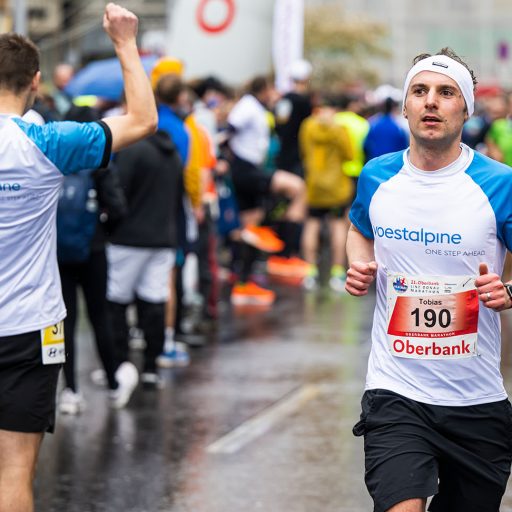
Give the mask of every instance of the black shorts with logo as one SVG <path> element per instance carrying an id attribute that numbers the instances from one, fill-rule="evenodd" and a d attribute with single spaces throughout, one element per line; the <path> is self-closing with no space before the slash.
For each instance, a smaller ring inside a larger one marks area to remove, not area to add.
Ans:
<path id="1" fill-rule="evenodd" d="M 41 351 L 41 335 L 39 331 L 29 333 L 0 337 L 0 429 L 19 432 L 34 433 L 53 432 L 55 421 L 55 406 L 57 383 L 61 364 L 43 365 Z"/>
<path id="2" fill-rule="evenodd" d="M 512 454 L 512 407 L 508 400 L 471 406 L 453 407 L 429 405 L 412 400 L 387 390 L 378 389 L 365 392 L 361 401 L 362 411 L 360 420 L 353 428 L 354 436 L 364 435 L 365 459 L 365 480 L 368 490 L 374 501 L 374 512 L 383 512 L 400 502 L 415 498 L 426 498 L 434 495 L 428 510 L 435 512 L 498 512 L 510 473 Z"/>

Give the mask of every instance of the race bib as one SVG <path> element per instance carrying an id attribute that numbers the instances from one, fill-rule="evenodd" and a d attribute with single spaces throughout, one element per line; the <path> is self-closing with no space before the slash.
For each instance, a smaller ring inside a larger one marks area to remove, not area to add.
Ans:
<path id="1" fill-rule="evenodd" d="M 402 274 L 387 274 L 387 298 L 388 320 L 387 332 L 390 351 L 394 356 L 419 359 L 447 359 L 471 357 L 477 355 L 477 341 L 479 306 L 478 295 L 474 284 L 475 276 L 409 276 Z"/>
<path id="2" fill-rule="evenodd" d="M 42 361 L 44 365 L 65 363 L 65 350 L 64 327 L 63 320 L 57 324 L 53 325 L 41 330 Z"/>

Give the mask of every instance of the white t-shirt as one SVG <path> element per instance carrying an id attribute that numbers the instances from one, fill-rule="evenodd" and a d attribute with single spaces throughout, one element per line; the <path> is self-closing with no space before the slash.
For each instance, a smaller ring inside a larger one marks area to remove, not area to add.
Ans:
<path id="1" fill-rule="evenodd" d="M 392 285 L 401 293 L 411 286 L 411 278 L 430 286 L 432 276 L 444 276 L 450 282 L 450 276 L 471 276 L 467 283 L 472 287 L 481 262 L 487 263 L 490 271 L 501 275 L 507 248 L 512 248 L 512 169 L 473 151 L 463 144 L 461 155 L 454 163 L 445 168 L 432 172 L 421 171 L 410 164 L 407 151 L 385 155 L 368 162 L 359 178 L 357 196 L 350 213 L 351 221 L 366 238 L 374 239 L 375 257 L 378 264 L 377 284 L 377 298 L 372 331 L 372 348 L 369 360 L 366 389 L 384 388 L 424 403 L 455 406 L 470 405 L 498 401 L 506 398 L 500 368 L 500 315 L 477 302 L 472 302 L 477 321 L 475 327 L 477 340 L 475 354 L 465 353 L 466 346 L 463 341 L 464 356 L 431 358 L 405 353 L 406 337 L 400 342 L 402 353 L 398 356 L 390 340 L 390 292 L 387 276 L 401 276 Z M 436 304 L 437 297 L 426 291 L 423 299 L 429 304 Z M 412 323 L 411 317 L 401 319 L 408 325 Z M 411 309 L 409 316 L 419 312 Z M 423 343 L 432 345 L 428 338 Z M 465 312 L 459 309 L 459 317 Z"/>
<path id="2" fill-rule="evenodd" d="M 261 103 L 253 95 L 245 95 L 240 100 L 233 108 L 228 117 L 228 122 L 236 131 L 230 140 L 230 146 L 235 155 L 257 166 L 261 165 L 265 160 L 268 150 L 270 142 L 270 129 L 267 117 L 267 112 Z"/>
<path id="3" fill-rule="evenodd" d="M 3 266 L 0 275 L 0 337 L 30 332 L 45 328 L 62 320 L 66 314 L 61 292 L 61 287 L 56 256 L 56 214 L 59 192 L 64 175 L 86 168 L 95 168 L 107 165 L 110 155 L 110 132 L 104 123 L 85 123 L 65 122 L 51 123 L 41 126 L 23 121 L 20 117 L 11 115 L 0 115 L 0 260 Z"/>

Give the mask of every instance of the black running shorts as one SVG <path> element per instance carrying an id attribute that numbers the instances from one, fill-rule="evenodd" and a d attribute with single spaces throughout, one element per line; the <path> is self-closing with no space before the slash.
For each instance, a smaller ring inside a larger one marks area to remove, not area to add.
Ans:
<path id="1" fill-rule="evenodd" d="M 41 336 L 39 331 L 29 333 L 4 337 L 0 337 L 0 429 L 19 432 L 34 433 L 53 432 L 55 421 L 55 406 L 57 382 L 61 364 L 42 365 L 41 346 Z"/>
<path id="2" fill-rule="evenodd" d="M 426 498 L 434 495 L 428 510 L 435 512 L 498 512 L 510 472 L 512 456 L 512 408 L 508 400 L 472 406 L 454 407 L 430 405 L 414 401 L 387 390 L 378 389 L 368 391 L 363 394 L 361 419 L 352 429 L 356 436 L 364 435 L 365 459 L 365 480 L 368 490 L 374 501 L 374 512 L 383 512 L 400 502 L 415 498 Z"/>
<path id="3" fill-rule="evenodd" d="M 237 203 L 240 211 L 255 209 L 263 206 L 265 198 L 269 196 L 272 176 L 268 174 L 262 169 L 247 161 L 235 156 L 231 164 L 231 172 Z"/>
<path id="4" fill-rule="evenodd" d="M 322 208 L 315 208 L 309 207 L 308 212 L 309 217 L 320 219 L 326 218 L 337 219 L 343 219 L 347 210 L 350 206 L 332 206 L 334 207 Z"/>

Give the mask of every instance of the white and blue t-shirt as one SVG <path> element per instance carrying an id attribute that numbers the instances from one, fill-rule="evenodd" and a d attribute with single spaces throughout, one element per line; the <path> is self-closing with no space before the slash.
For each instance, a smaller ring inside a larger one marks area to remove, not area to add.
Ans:
<path id="1" fill-rule="evenodd" d="M 65 122 L 50 123 L 42 126 L 25 122 L 18 116 L 1 114 L 0 119 L 0 259 L 1 263 L 0 282 L 0 337 L 30 332 L 45 328 L 62 320 L 66 314 L 61 292 L 61 286 L 56 256 L 56 214 L 59 192 L 64 175 L 86 168 L 99 168 L 109 163 L 111 144 L 110 129 L 102 122 L 87 123 Z"/>
<path id="2" fill-rule="evenodd" d="M 378 270 L 376 281 L 377 299 L 372 331 L 372 344 L 365 389 L 383 388 L 421 402 L 439 405 L 462 406 L 498 401 L 506 398 L 500 367 L 500 320 L 498 314 L 480 304 L 476 309 L 478 317 L 477 354 L 472 357 L 437 359 L 398 357 L 390 349 L 388 337 L 388 276 L 478 276 L 480 262 L 486 262 L 490 271 L 501 275 L 507 248 L 512 249 L 512 169 L 475 152 L 463 144 L 459 159 L 443 169 L 428 172 L 417 169 L 410 163 L 408 150 L 379 157 L 367 163 L 359 179 L 357 196 L 350 213 L 351 222 L 367 239 L 373 239 Z"/>

